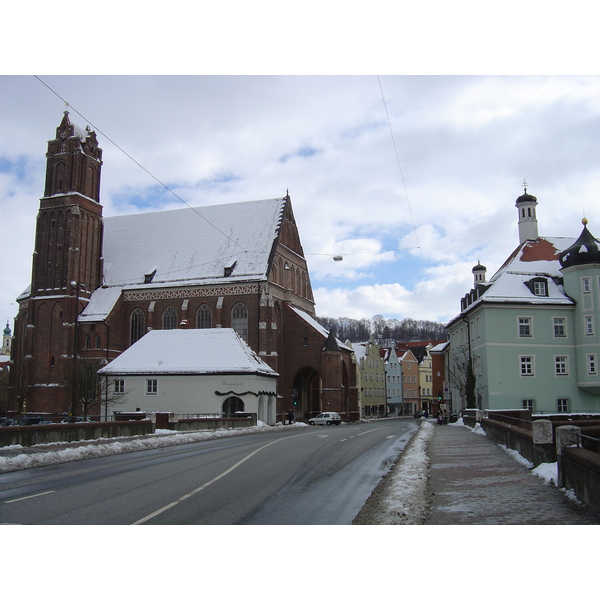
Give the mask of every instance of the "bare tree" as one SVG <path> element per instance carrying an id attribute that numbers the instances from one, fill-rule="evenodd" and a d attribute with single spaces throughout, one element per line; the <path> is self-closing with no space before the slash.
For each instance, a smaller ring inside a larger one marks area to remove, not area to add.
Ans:
<path id="1" fill-rule="evenodd" d="M 12 368 L 10 372 L 9 383 L 9 406 L 16 404 L 17 414 L 23 414 L 27 401 L 33 399 L 39 389 L 43 384 L 38 372 L 35 367 L 33 360 L 29 357 L 25 357 L 19 364 L 17 368 Z"/>
<path id="2" fill-rule="evenodd" d="M 75 417 L 80 406 L 83 416 L 87 416 L 89 411 L 94 408 L 99 406 L 103 403 L 117 404 L 124 401 L 125 394 L 108 396 L 108 392 L 114 383 L 114 378 L 102 376 L 98 374 L 98 370 L 105 365 L 105 361 L 100 359 L 80 359 L 76 364 L 69 374 L 68 384 L 72 392 L 73 404 L 71 408 L 71 416 Z"/>

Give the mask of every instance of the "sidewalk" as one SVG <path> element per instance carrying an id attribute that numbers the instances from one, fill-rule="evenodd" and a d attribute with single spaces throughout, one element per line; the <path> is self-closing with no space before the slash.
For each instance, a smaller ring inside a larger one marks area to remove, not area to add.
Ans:
<path id="1" fill-rule="evenodd" d="M 497 444 L 483 435 L 478 435 L 465 426 L 435 425 L 435 431 L 428 448 L 430 463 L 429 489 L 430 495 L 430 511 L 423 525 L 460 525 L 465 524 L 488 525 L 551 525 L 555 524 L 570 525 L 600 524 L 600 516 L 586 506 L 567 497 L 563 491 L 550 486 L 515 460 Z"/>

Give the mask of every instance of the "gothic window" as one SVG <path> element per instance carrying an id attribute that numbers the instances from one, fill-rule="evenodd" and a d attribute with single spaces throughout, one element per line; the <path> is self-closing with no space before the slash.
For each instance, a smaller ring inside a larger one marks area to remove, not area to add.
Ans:
<path id="1" fill-rule="evenodd" d="M 212 327 L 212 312 L 210 308 L 207 304 L 203 304 L 199 309 L 197 315 L 197 329 L 208 329 Z"/>
<path id="2" fill-rule="evenodd" d="M 168 306 L 163 313 L 162 322 L 163 320 L 163 329 L 173 329 L 177 328 L 177 314 L 175 310 L 172 306 Z"/>
<path id="3" fill-rule="evenodd" d="M 130 343 L 133 344 L 137 341 L 144 335 L 145 319 L 144 314 L 141 309 L 137 308 L 132 312 L 130 319 Z"/>
<path id="4" fill-rule="evenodd" d="M 95 337 L 95 347 L 96 349 L 100 349 L 101 347 L 101 339 L 99 335 Z"/>
<path id="5" fill-rule="evenodd" d="M 85 349 L 91 349 L 91 340 L 90 336 L 86 336 L 85 343 Z"/>
<path id="6" fill-rule="evenodd" d="M 232 327 L 244 341 L 248 342 L 248 312 L 246 307 L 243 303 L 239 302 L 234 307 L 232 313 Z"/>

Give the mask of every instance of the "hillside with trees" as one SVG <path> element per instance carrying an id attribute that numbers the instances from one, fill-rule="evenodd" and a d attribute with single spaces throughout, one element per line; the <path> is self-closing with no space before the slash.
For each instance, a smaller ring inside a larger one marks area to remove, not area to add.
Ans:
<path id="1" fill-rule="evenodd" d="M 382 340 L 382 345 L 393 345 L 397 342 L 404 342 L 438 340 L 447 340 L 447 331 L 443 324 L 430 321 L 407 318 L 401 320 L 395 319 L 388 319 L 380 315 L 376 315 L 370 319 L 366 318 L 357 320 L 344 317 L 335 318 L 329 317 L 316 317 L 317 321 L 328 330 L 333 330 L 337 338 L 343 341 L 359 342 L 368 340 L 373 333 L 375 340 Z"/>

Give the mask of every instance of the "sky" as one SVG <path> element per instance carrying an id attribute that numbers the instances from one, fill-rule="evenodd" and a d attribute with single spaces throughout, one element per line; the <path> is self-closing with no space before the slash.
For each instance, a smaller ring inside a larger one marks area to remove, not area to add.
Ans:
<path id="1" fill-rule="evenodd" d="M 338 30 L 330 31 L 328 52 L 322 52 L 323 35 L 313 38 L 312 56 L 305 44 L 289 63 L 286 58 L 306 35 L 307 15 L 300 13 L 296 27 L 289 23 L 265 39 L 266 25 L 259 25 L 255 35 L 240 33 L 240 22 L 231 23 L 231 45 L 238 49 L 234 57 L 224 52 L 228 42 L 221 37 L 216 44 L 218 60 L 208 66 L 198 40 L 198 64 L 177 61 L 177 74 L 170 74 L 164 59 L 153 45 L 140 55 L 105 42 L 108 58 L 81 50 L 85 60 L 72 66 L 64 56 L 56 63 L 44 53 L 26 56 L 15 72 L 0 75 L 0 211 L 3 229 L 3 255 L 0 318 L 11 322 L 17 311 L 16 297 L 29 285 L 38 201 L 43 194 L 47 141 L 53 138 L 68 101 L 71 121 L 96 130 L 103 153 L 101 196 L 105 216 L 280 197 L 289 191 L 309 269 L 318 316 L 364 318 L 376 315 L 447 322 L 460 311 L 460 299 L 473 285 L 472 267 L 480 260 L 492 275 L 518 243 L 516 198 L 523 193 L 523 182 L 538 199 L 539 235 L 578 237 L 584 213 L 592 233 L 600 236 L 600 164 L 597 159 L 600 138 L 600 77 L 589 72 L 581 54 L 571 63 L 565 62 L 564 46 L 554 44 L 550 56 L 540 41 L 521 42 L 522 55 L 505 64 L 496 60 L 473 61 L 485 55 L 484 37 L 501 40 L 504 46 L 484 56 L 495 57 L 515 47 L 503 29 L 485 33 L 462 25 L 472 38 L 467 43 L 459 28 L 447 47 L 441 34 L 430 61 L 406 60 L 401 50 L 424 45 L 405 20 L 396 39 L 380 42 L 391 25 L 383 24 L 358 41 Z M 351 31 L 361 18 L 344 15 L 340 19 Z M 441 33 L 442 21 L 429 19 L 429 33 Z M 516 26 L 509 14 L 497 17 L 500 25 Z M 324 24 L 311 24 L 313 31 L 324 32 Z M 528 6 L 519 5 L 522 17 L 528 18 Z M 411 10 L 408 19 L 425 17 Z M 205 22 L 201 34 L 211 39 Z M 174 52 L 180 41 L 171 38 Z M 536 62 L 542 53 L 549 62 Z"/>

